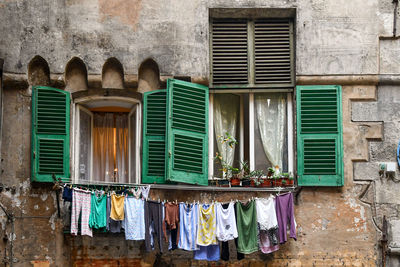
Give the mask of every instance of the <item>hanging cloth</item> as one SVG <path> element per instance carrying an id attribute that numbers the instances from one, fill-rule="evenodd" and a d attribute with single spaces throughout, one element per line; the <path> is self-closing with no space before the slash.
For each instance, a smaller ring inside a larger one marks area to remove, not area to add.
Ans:
<path id="1" fill-rule="evenodd" d="M 275 200 L 274 195 L 266 199 L 257 199 L 256 202 L 257 216 L 257 220 L 259 228 L 259 242 L 260 250 L 264 253 L 270 253 L 279 249 L 278 234 L 278 224 L 276 216 L 275 205 Z"/>
<path id="2" fill-rule="evenodd" d="M 116 221 L 122 221 L 124 218 L 124 203 L 125 197 L 124 195 L 120 195 L 112 194 L 111 197 L 111 209 L 110 218 Z"/>
<path id="3" fill-rule="evenodd" d="M 101 229 L 106 227 L 107 225 L 106 209 L 107 203 L 107 199 L 106 195 L 102 192 L 96 191 L 97 192 L 92 192 L 91 199 L 91 207 L 89 223 L 89 227 L 93 229 Z"/>
<path id="4" fill-rule="evenodd" d="M 136 187 L 138 188 L 133 188 L 132 191 L 132 193 L 137 199 L 140 198 L 141 194 L 141 187 Z"/>
<path id="5" fill-rule="evenodd" d="M 125 214 L 123 222 L 123 227 L 125 231 L 125 240 L 145 240 L 145 230 L 144 207 L 144 200 L 131 197 L 126 197 L 124 206 L 125 210 Z"/>
<path id="6" fill-rule="evenodd" d="M 297 239 L 296 234 L 296 226 L 294 214 L 293 195 L 291 192 L 276 197 L 276 211 L 279 230 L 279 238 L 281 245 L 287 241 L 287 227 L 289 223 L 290 229 L 290 237 L 296 240 Z"/>
<path id="7" fill-rule="evenodd" d="M 199 213 L 198 226 L 199 224 L 197 235 L 197 245 L 205 246 L 218 244 L 216 236 L 216 222 L 215 205 L 213 204 L 202 204 L 199 208 Z"/>
<path id="8" fill-rule="evenodd" d="M 164 234 L 166 241 L 169 241 L 170 245 L 169 249 L 173 250 L 177 248 L 177 240 L 179 240 L 178 234 L 179 220 L 179 205 L 174 203 L 168 202 L 164 204 L 164 214 L 165 214 L 163 222 L 163 228 Z"/>
<path id="9" fill-rule="evenodd" d="M 246 204 L 239 203 L 236 207 L 237 213 L 237 217 L 238 243 L 238 251 L 245 254 L 249 254 L 258 251 L 258 242 L 257 233 L 258 235 L 257 226 L 257 220 L 256 205 L 253 199 Z"/>
<path id="10" fill-rule="evenodd" d="M 146 186 L 142 186 L 141 189 L 142 197 L 145 199 L 143 200 L 147 200 L 150 192 L 150 185 Z"/>
<path id="11" fill-rule="evenodd" d="M 199 209 L 197 204 L 190 204 L 186 205 L 185 203 L 180 203 L 179 208 L 180 208 L 179 217 L 180 215 L 179 232 L 179 236 L 180 236 L 178 244 L 178 248 L 189 251 L 197 250 L 199 248 L 196 244 L 198 221 Z"/>
<path id="12" fill-rule="evenodd" d="M 226 209 L 224 209 L 221 203 L 217 203 L 216 206 L 217 230 L 216 233 L 218 241 L 227 241 L 232 240 L 238 237 L 234 207 L 234 203 L 232 202 L 231 201 Z"/>

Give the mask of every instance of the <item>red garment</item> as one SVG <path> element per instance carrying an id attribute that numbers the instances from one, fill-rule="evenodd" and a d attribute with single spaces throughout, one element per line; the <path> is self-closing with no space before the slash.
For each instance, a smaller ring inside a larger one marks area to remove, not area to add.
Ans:
<path id="1" fill-rule="evenodd" d="M 164 235 L 166 240 L 168 241 L 168 239 L 166 229 L 170 230 L 177 229 L 178 231 L 179 223 L 179 207 L 178 203 L 174 203 L 168 202 L 164 204 L 165 206 L 165 217 L 163 225 L 164 229 Z M 179 240 L 179 230 L 178 232 L 177 230 L 178 234 L 177 240 Z"/>

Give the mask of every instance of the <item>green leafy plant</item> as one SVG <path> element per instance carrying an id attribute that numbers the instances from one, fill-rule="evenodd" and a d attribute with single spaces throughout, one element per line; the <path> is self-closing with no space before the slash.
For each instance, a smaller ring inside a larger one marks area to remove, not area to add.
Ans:
<path id="1" fill-rule="evenodd" d="M 240 173 L 240 169 L 233 166 L 227 163 L 226 159 L 224 159 L 222 155 L 217 152 L 216 151 L 216 155 L 214 159 L 215 160 L 220 164 L 222 168 L 220 170 L 222 171 L 223 175 L 223 179 L 228 179 L 232 177 L 236 176 Z M 238 143 L 234 137 L 227 132 L 222 136 L 217 136 L 217 140 L 222 144 L 227 144 L 230 148 L 234 148 L 234 146 L 238 144 Z"/>

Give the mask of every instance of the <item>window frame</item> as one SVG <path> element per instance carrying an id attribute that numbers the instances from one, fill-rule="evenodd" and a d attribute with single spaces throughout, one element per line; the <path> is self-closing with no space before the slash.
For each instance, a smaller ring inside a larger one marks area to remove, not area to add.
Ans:
<path id="1" fill-rule="evenodd" d="M 268 93 L 283 92 L 287 93 L 286 104 L 287 109 L 286 122 L 286 128 L 288 152 L 288 172 L 294 174 L 295 172 L 295 151 L 294 136 L 295 132 L 294 117 L 293 108 L 294 110 L 293 91 L 283 90 L 269 90 Z M 213 106 L 214 94 L 219 93 L 224 94 L 228 93 L 233 94 L 239 94 L 234 90 L 229 90 L 227 91 L 215 91 L 209 93 L 209 176 L 208 174 L 209 180 L 217 179 L 221 179 L 221 177 L 214 177 L 214 143 L 215 135 L 213 121 Z M 255 160 L 254 137 L 255 130 L 254 123 L 254 93 L 265 93 L 265 91 L 261 92 L 257 91 L 248 91 L 249 97 L 249 163 L 250 171 L 255 169 Z M 239 143 L 239 160 L 243 162 L 244 156 L 244 104 L 243 95 L 240 93 L 240 122 L 239 137 L 241 141 Z"/>
<path id="2" fill-rule="evenodd" d="M 127 184 L 139 184 L 141 181 L 141 157 L 140 153 L 142 145 L 142 139 L 141 135 L 142 127 L 142 105 L 141 101 L 135 98 L 115 96 L 86 96 L 71 100 L 71 138 L 70 136 L 71 142 L 70 150 L 71 160 L 70 164 L 71 172 L 71 183 L 75 183 L 78 184 L 82 182 L 79 178 L 79 140 L 80 136 L 79 125 L 79 119 L 78 117 L 79 113 L 78 109 L 87 109 L 82 105 L 93 101 L 106 100 L 118 101 L 130 103 L 135 105 L 128 114 L 128 135 L 130 136 L 132 129 L 130 120 L 132 112 L 136 111 L 136 126 L 135 135 L 136 133 L 135 162 L 136 169 L 132 182 L 131 178 L 132 168 L 131 138 L 128 138 L 129 171 Z M 91 170 L 89 174 L 93 175 L 93 121 L 92 119 L 91 144 L 91 153 L 90 165 Z M 124 184 L 120 182 L 116 182 L 94 181 L 91 179 L 84 183 L 97 184 L 99 183 Z"/>

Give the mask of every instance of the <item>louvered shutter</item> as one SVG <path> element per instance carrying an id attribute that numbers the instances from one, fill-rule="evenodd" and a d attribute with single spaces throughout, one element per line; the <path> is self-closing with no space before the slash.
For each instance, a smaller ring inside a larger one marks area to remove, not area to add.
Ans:
<path id="1" fill-rule="evenodd" d="M 168 105 L 167 112 L 168 116 L 167 125 L 167 131 L 168 135 L 167 142 L 167 156 L 168 160 L 166 178 L 169 181 L 203 185 L 208 185 L 208 88 L 204 86 L 187 82 L 171 79 L 167 80 L 167 93 Z"/>
<path id="2" fill-rule="evenodd" d="M 342 124 L 341 91 L 341 86 L 297 86 L 296 96 L 297 98 L 297 131 L 298 183 L 299 186 L 343 186 L 343 157 Z"/>
<path id="3" fill-rule="evenodd" d="M 53 182 L 53 174 L 58 178 L 62 178 L 63 181 L 68 181 L 70 177 L 69 163 L 70 115 L 70 93 L 62 90 L 48 87 L 34 87 L 32 94 L 32 158 L 31 163 L 32 177 L 32 181 L 41 182 Z"/>
<path id="4" fill-rule="evenodd" d="M 166 121 L 167 106 L 166 89 L 144 93 L 144 105 L 143 116 L 144 120 L 143 125 L 143 147 L 142 180 L 143 183 L 165 183 L 165 151 Z"/>
<path id="5" fill-rule="evenodd" d="M 231 20 L 227 19 L 219 20 L 214 19 L 212 23 L 212 36 L 211 40 L 212 52 L 212 84 L 218 85 L 248 84 L 248 45 L 247 20 Z"/>
<path id="6" fill-rule="evenodd" d="M 294 84 L 293 56 L 291 47 L 293 46 L 292 29 L 292 23 L 288 20 L 256 20 L 254 23 L 254 31 L 255 79 L 255 84 L 266 84 L 280 86 L 293 86 Z"/>

